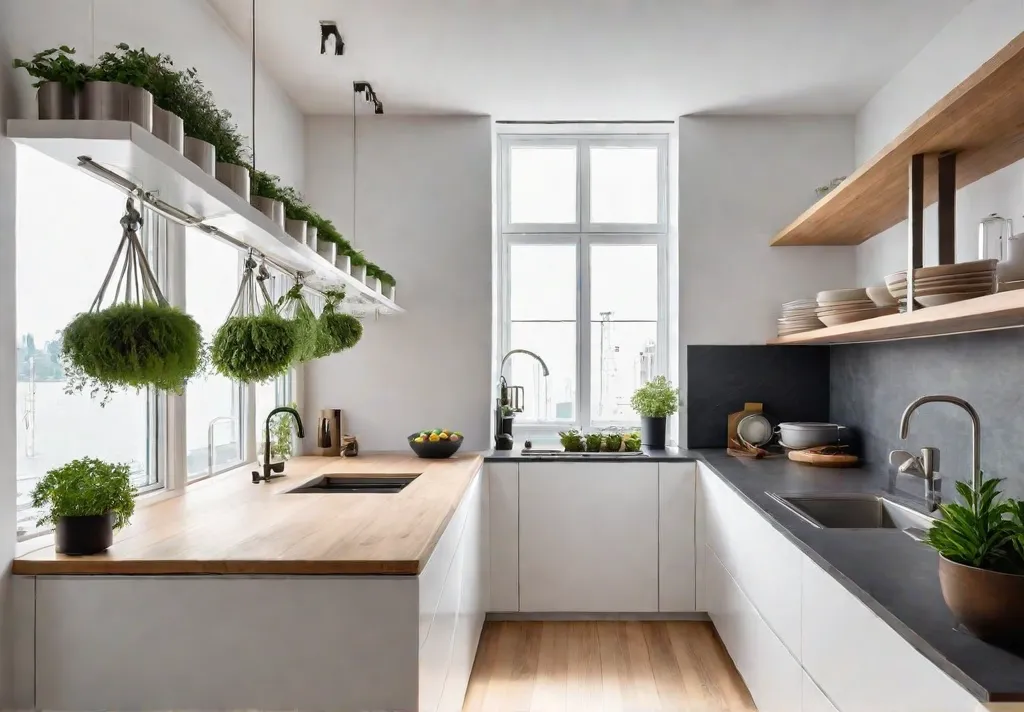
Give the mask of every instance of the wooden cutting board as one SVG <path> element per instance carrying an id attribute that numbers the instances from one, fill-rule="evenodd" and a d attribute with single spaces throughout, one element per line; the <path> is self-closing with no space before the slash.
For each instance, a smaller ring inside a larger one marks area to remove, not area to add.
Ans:
<path id="1" fill-rule="evenodd" d="M 824 454 L 810 450 L 793 450 L 788 453 L 788 458 L 793 461 L 814 466 L 835 468 L 840 467 L 851 467 L 859 464 L 859 457 L 849 454 Z"/>

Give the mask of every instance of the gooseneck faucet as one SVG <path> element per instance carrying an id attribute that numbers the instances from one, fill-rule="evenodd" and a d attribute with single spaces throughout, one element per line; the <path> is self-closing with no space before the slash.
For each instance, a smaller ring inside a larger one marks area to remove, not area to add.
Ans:
<path id="1" fill-rule="evenodd" d="M 499 368 L 499 378 L 501 375 L 505 364 L 509 357 L 517 353 L 531 356 L 539 362 L 544 376 L 549 376 L 549 370 L 544 360 L 540 356 L 533 352 L 525 349 L 513 349 L 506 353 L 502 359 Z"/>
<path id="2" fill-rule="evenodd" d="M 938 402 L 947 403 L 958 406 L 968 413 L 972 422 L 972 486 L 975 491 L 980 491 L 982 481 L 981 458 L 981 431 L 980 418 L 975 408 L 965 400 L 955 396 L 947 395 L 930 395 L 920 397 L 909 404 L 902 415 L 900 426 L 900 437 L 904 440 L 908 439 L 910 418 L 917 409 L 924 404 Z M 922 458 L 927 470 L 931 470 L 931 462 L 937 450 L 930 448 L 925 448 L 922 452 Z"/>
<path id="3" fill-rule="evenodd" d="M 296 433 L 299 438 L 304 438 L 304 430 L 300 415 L 295 409 L 288 407 L 278 407 L 269 412 L 265 422 L 264 462 L 262 466 L 262 475 L 256 471 L 252 471 L 252 481 L 257 484 L 261 481 L 268 481 L 277 477 L 284 477 L 285 461 L 271 463 L 270 423 L 273 416 L 279 413 L 287 413 L 293 416 L 297 424 Z"/>

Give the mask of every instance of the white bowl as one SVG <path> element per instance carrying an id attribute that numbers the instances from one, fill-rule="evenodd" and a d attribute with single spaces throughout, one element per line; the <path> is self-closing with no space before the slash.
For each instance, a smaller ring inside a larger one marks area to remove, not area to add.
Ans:
<path id="1" fill-rule="evenodd" d="M 867 299 L 865 288 L 849 288 L 847 289 L 838 289 L 819 292 L 817 295 L 817 301 L 819 305 L 823 303 L 832 302 L 853 301 Z"/>
<path id="2" fill-rule="evenodd" d="M 845 426 L 829 423 L 806 423 L 795 422 L 791 423 L 781 423 L 778 427 L 780 435 L 780 441 L 785 448 L 800 449 L 835 444 L 838 440 L 840 431 Z"/>

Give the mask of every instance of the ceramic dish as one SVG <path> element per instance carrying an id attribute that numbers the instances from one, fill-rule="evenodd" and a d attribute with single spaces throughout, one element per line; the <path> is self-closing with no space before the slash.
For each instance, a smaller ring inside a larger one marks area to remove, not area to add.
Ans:
<path id="1" fill-rule="evenodd" d="M 845 289 L 840 289 L 823 291 L 818 293 L 817 298 L 818 305 L 824 302 L 830 302 L 860 300 L 866 299 L 866 290 L 863 288 L 849 288 Z"/>
<path id="2" fill-rule="evenodd" d="M 947 294 L 924 296 L 915 296 L 915 301 L 926 307 L 942 306 L 943 305 L 989 295 L 986 293 L 947 293 Z"/>
<path id="3" fill-rule="evenodd" d="M 915 289 L 915 298 L 934 296 L 940 296 L 948 294 L 972 294 L 979 296 L 995 293 L 996 289 L 996 285 L 981 287 L 959 287 L 936 289 Z M 907 295 L 907 289 L 894 290 L 893 294 L 898 298 L 905 298 Z"/>
<path id="4" fill-rule="evenodd" d="M 758 448 L 770 442 L 774 434 L 770 421 L 763 414 L 756 413 L 745 416 L 737 424 L 737 436 L 744 445 L 753 448 Z"/>
<path id="5" fill-rule="evenodd" d="M 1003 292 L 1024 289 L 1024 280 L 1015 280 L 1011 281 L 1003 281 L 999 282 L 998 289 L 999 292 Z"/>
<path id="6" fill-rule="evenodd" d="M 915 277 L 920 278 L 948 277 L 980 272 L 994 272 L 999 261 L 994 259 L 988 259 L 950 265 L 942 265 L 918 268 L 915 272 Z M 888 284 L 899 281 L 906 281 L 907 275 L 906 270 L 885 276 L 885 282 Z"/>
<path id="7" fill-rule="evenodd" d="M 897 300 L 891 295 L 887 286 L 883 284 L 866 288 L 867 295 L 871 302 L 880 307 L 885 306 L 896 306 Z"/>
<path id="8" fill-rule="evenodd" d="M 845 427 L 832 423 L 796 422 L 780 423 L 777 429 L 780 444 L 789 449 L 802 449 L 833 444 L 838 441 L 840 432 Z"/>
<path id="9" fill-rule="evenodd" d="M 827 326 L 838 326 L 859 321 L 898 313 L 898 307 L 895 306 L 891 307 L 881 307 L 868 311 L 845 314 L 841 314 L 821 317 L 822 322 Z"/>

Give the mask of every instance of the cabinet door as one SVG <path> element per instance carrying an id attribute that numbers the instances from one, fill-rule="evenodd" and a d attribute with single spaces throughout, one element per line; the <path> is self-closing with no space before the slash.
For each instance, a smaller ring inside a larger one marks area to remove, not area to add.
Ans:
<path id="1" fill-rule="evenodd" d="M 695 522 L 696 464 L 691 462 L 659 463 L 659 608 L 660 612 L 692 612 L 696 610 Z"/>
<path id="2" fill-rule="evenodd" d="M 488 480 L 490 504 L 490 601 L 488 610 L 498 612 L 515 612 L 519 610 L 519 465 L 515 463 L 488 463 L 484 469 Z"/>
<path id="3" fill-rule="evenodd" d="M 658 465 L 654 463 L 556 463 L 521 463 L 519 470 L 520 550 L 520 609 L 525 612 L 654 612 L 658 611 Z"/>
<path id="4" fill-rule="evenodd" d="M 837 708 L 833 705 L 808 675 L 804 672 L 803 677 L 803 697 L 802 712 L 838 712 Z"/>

